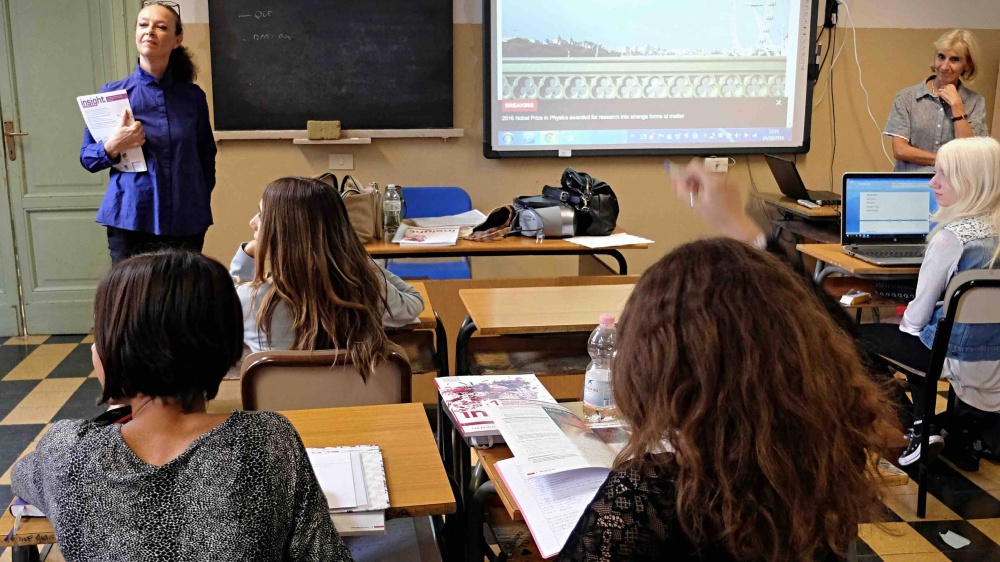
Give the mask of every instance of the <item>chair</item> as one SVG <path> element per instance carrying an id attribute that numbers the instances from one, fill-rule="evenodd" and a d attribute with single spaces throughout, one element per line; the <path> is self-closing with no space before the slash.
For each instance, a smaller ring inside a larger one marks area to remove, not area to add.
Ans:
<path id="1" fill-rule="evenodd" d="M 366 385 L 345 351 L 263 351 L 250 354 L 244 361 L 241 373 L 241 391 L 244 410 L 287 410 L 411 402 L 411 369 L 409 363 L 398 347 L 393 345 L 386 360 L 379 364 Z"/>
<path id="2" fill-rule="evenodd" d="M 931 358 L 926 373 L 925 382 L 924 411 L 922 423 L 924 428 L 929 428 L 934 419 L 937 385 L 943 369 L 954 324 L 1000 324 L 1000 269 L 976 269 L 959 272 L 950 282 L 945 293 L 944 305 L 944 316 L 938 321 L 937 330 L 931 351 Z M 931 460 L 929 454 L 921 454 L 918 471 L 918 495 L 917 516 L 925 518 L 928 474 Z M 921 435 L 921 451 L 929 451 L 930 430 L 924 430 Z M 955 394 L 951 390 L 948 405 L 950 409 Z"/>
<path id="3" fill-rule="evenodd" d="M 401 194 L 405 204 L 405 218 L 422 218 L 455 215 L 472 209 L 471 199 L 466 191 L 458 187 L 404 187 Z M 453 259 L 419 259 L 409 260 L 393 259 L 387 260 L 387 269 L 400 277 L 412 279 L 420 278 L 433 279 L 471 279 L 471 265 L 468 257 Z"/>

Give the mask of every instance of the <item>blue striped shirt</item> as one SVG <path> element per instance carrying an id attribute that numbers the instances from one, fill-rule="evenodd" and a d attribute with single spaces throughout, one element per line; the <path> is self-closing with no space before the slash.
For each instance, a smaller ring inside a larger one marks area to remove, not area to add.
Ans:
<path id="1" fill-rule="evenodd" d="M 127 230 L 170 236 L 192 236 L 204 233 L 212 223 L 210 200 L 215 183 L 215 157 L 217 151 L 212 132 L 205 93 L 195 84 L 174 82 L 169 71 L 159 80 L 137 65 L 135 72 L 123 80 L 106 84 L 100 92 L 126 89 L 135 119 L 142 123 L 147 140 L 142 147 L 148 171 L 139 173 L 123 173 L 111 167 L 114 163 L 105 152 L 103 142 L 97 142 L 85 127 L 80 156 L 81 164 L 91 173 L 111 168 L 108 187 L 96 218 L 97 223 Z"/>

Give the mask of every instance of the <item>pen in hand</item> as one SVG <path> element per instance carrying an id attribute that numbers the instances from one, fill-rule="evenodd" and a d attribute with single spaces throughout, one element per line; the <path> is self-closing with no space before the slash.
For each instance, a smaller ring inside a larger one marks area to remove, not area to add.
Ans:
<path id="1" fill-rule="evenodd" d="M 672 180 L 676 181 L 677 178 L 674 177 L 674 173 L 672 169 L 671 164 L 669 160 L 664 160 L 664 168 L 666 172 L 670 175 Z M 693 209 L 694 205 L 694 189 L 689 190 L 689 206 Z"/>

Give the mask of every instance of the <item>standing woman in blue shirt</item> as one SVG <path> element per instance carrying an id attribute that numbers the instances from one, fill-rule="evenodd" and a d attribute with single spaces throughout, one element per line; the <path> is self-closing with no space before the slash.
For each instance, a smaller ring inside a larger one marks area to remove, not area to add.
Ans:
<path id="1" fill-rule="evenodd" d="M 162 248 L 184 248 L 201 252 L 206 231 L 212 223 L 210 200 L 215 183 L 215 157 L 217 152 L 210 123 L 205 93 L 193 82 L 197 71 L 186 48 L 182 46 L 183 30 L 178 7 L 174 2 L 146 1 L 137 18 L 135 39 L 139 57 L 135 72 L 123 80 L 106 84 L 101 91 L 127 90 L 133 114 L 126 114 L 119 129 L 103 142 L 96 141 L 86 128 L 79 160 L 88 171 L 95 172 L 110 168 L 119 161 L 123 150 L 142 146 L 148 172 L 128 173 L 111 168 L 108 188 L 95 220 L 107 228 L 108 244 L 113 264 L 134 255 Z"/>

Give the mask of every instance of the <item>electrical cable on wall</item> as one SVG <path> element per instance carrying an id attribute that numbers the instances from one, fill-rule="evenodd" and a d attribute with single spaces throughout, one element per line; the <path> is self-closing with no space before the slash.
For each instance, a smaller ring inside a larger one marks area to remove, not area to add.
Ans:
<path id="1" fill-rule="evenodd" d="M 894 165 L 894 161 L 889 155 L 885 147 L 884 138 L 881 128 L 871 112 L 869 96 L 868 92 L 863 83 L 862 74 L 860 63 L 858 56 L 856 27 L 852 19 L 850 10 L 848 4 L 843 0 L 837 0 L 840 5 L 844 7 L 847 15 L 847 21 L 852 29 L 854 53 L 856 64 L 858 70 L 859 84 L 865 95 L 866 107 L 868 115 L 875 126 L 879 136 L 879 143 L 886 158 L 890 165 Z"/>
<path id="2" fill-rule="evenodd" d="M 836 117 L 833 74 L 836 62 L 843 47 L 843 44 L 840 50 L 838 50 L 833 59 L 829 68 L 828 87 L 830 98 L 831 128 L 831 140 L 832 148 L 829 169 L 829 190 L 834 192 L 834 168 L 837 146 L 836 123 Z M 832 35 L 833 39 L 832 45 L 836 44 L 837 30 L 834 26 Z"/>

